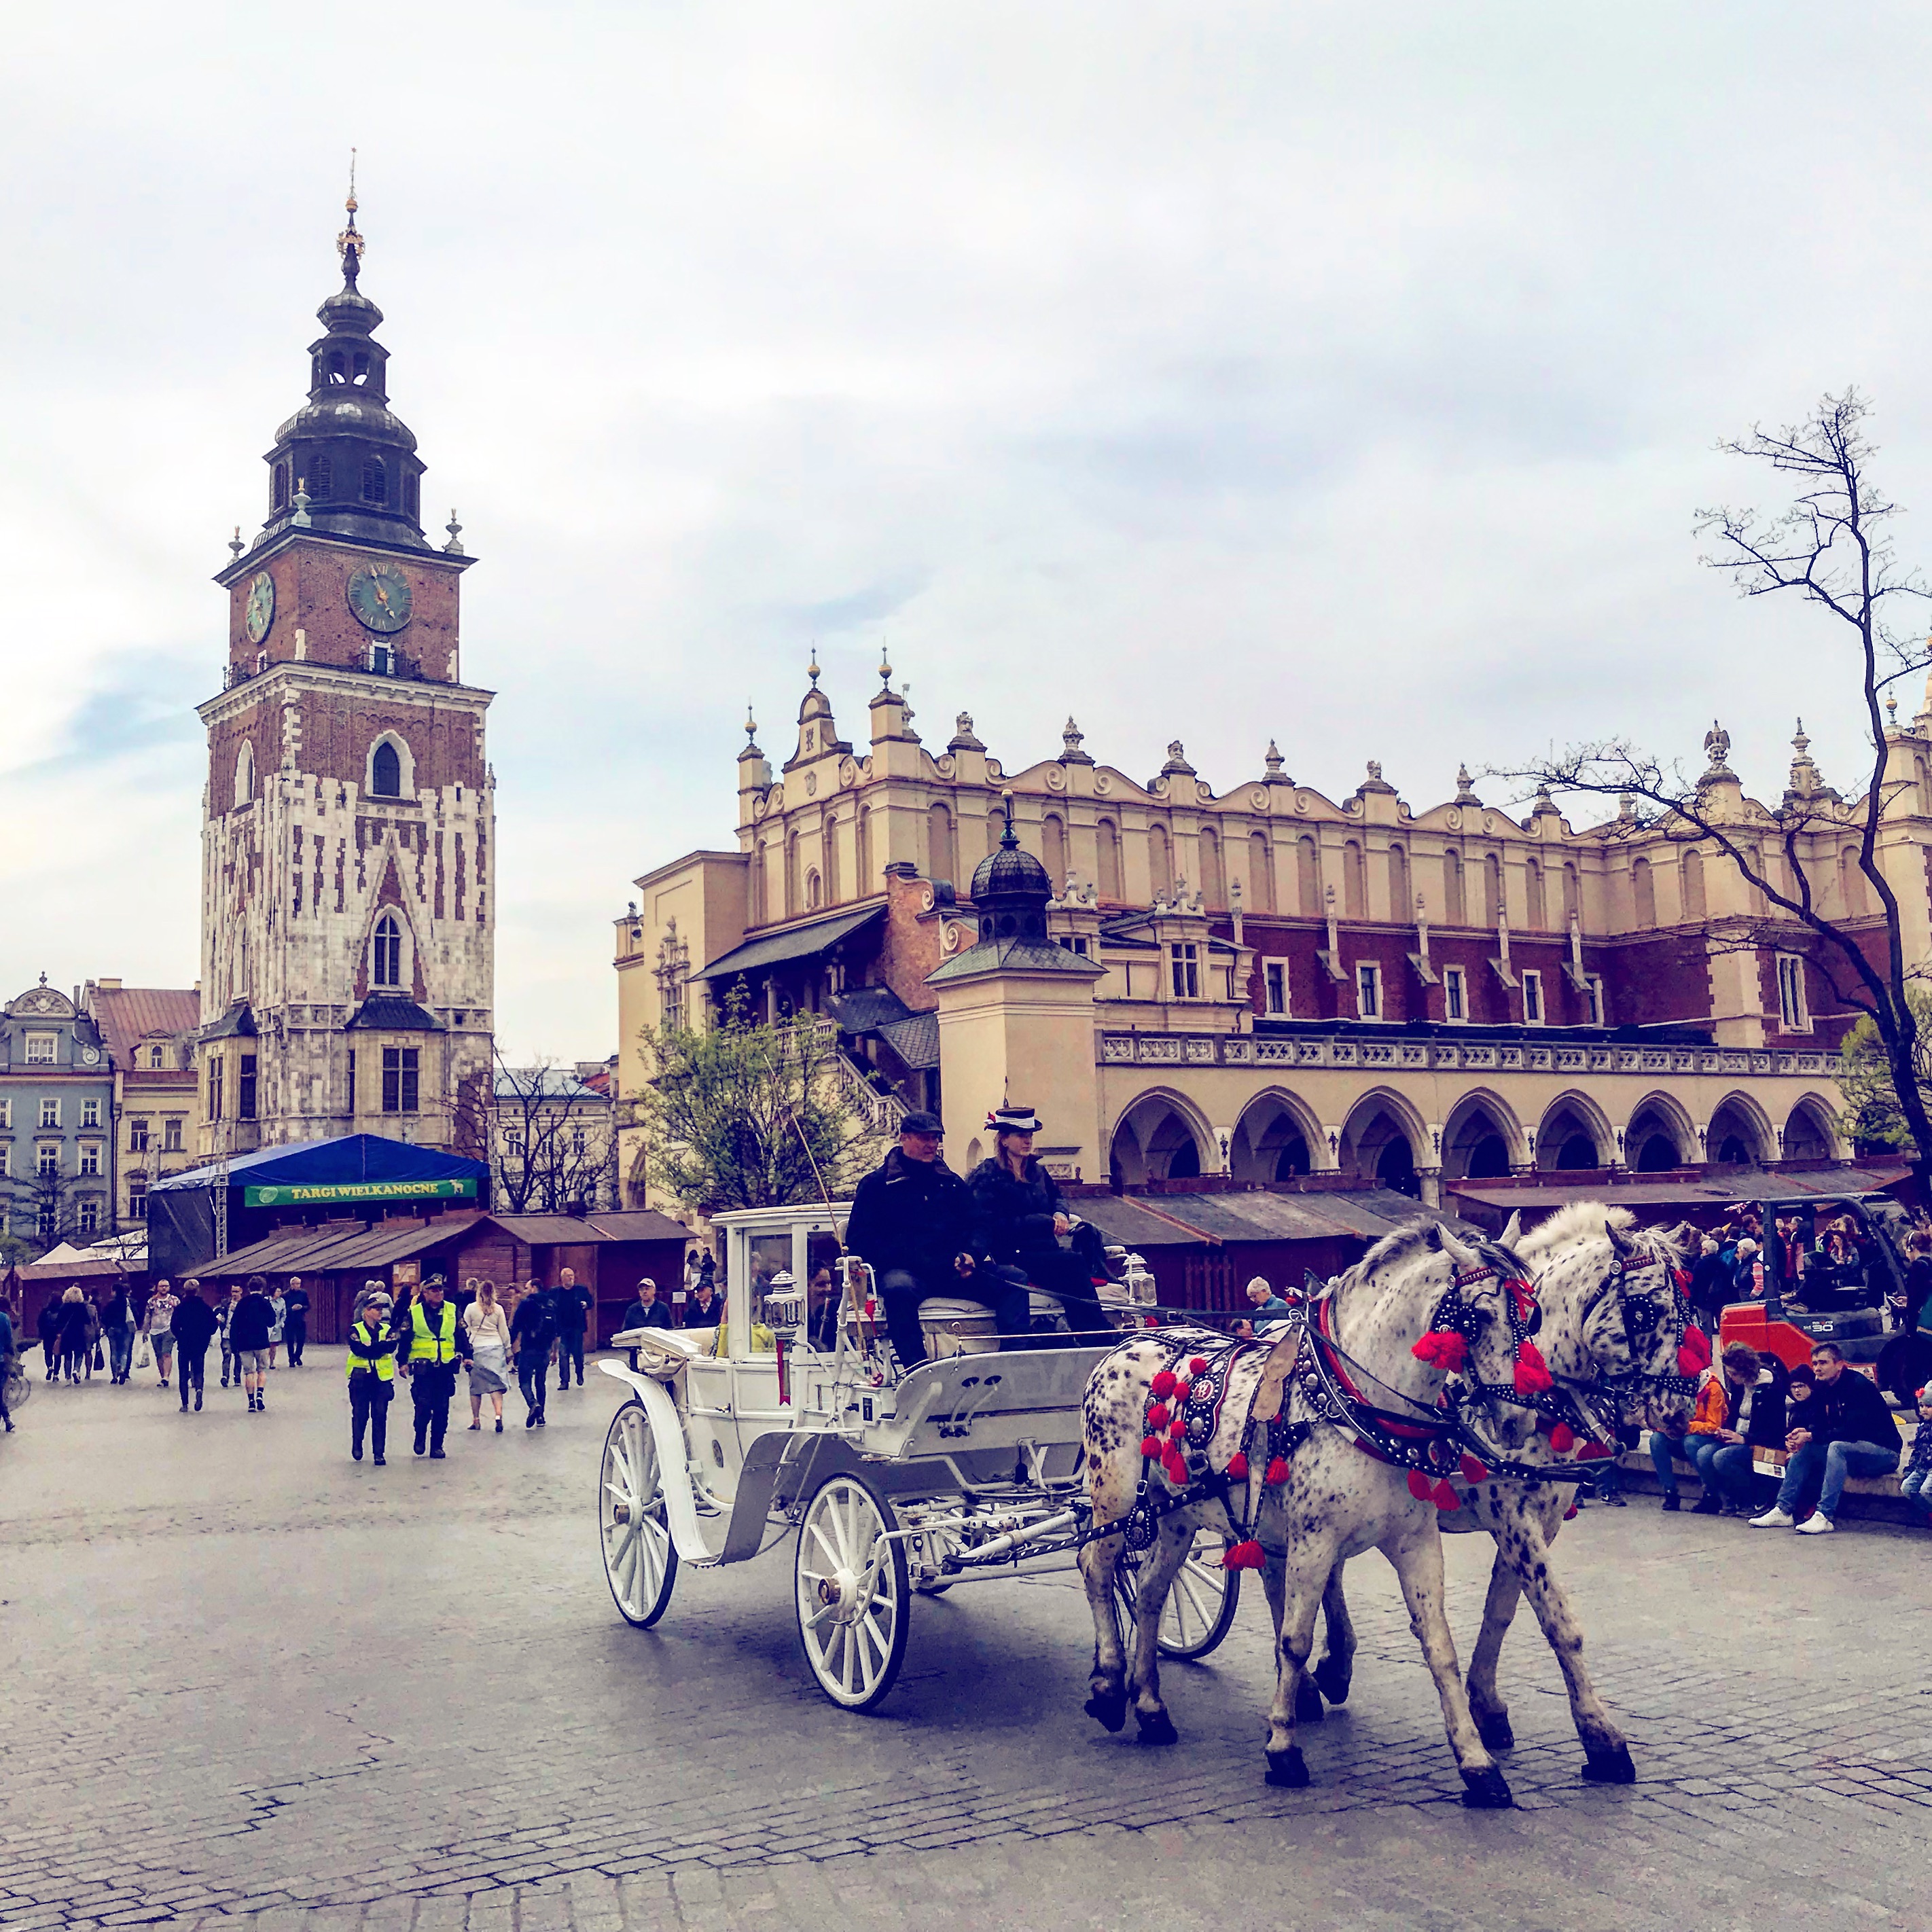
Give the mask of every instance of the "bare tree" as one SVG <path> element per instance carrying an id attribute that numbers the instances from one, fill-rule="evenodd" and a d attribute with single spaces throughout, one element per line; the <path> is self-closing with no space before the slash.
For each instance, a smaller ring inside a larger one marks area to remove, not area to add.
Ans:
<path id="1" fill-rule="evenodd" d="M 1700 511 L 1696 533 L 1710 544 L 1704 562 L 1731 574 L 1744 598 L 1792 592 L 1831 620 L 1840 642 L 1855 658 L 1872 762 L 1864 796 L 1852 808 L 1824 792 L 1788 794 L 1781 808 L 1754 822 L 1709 809 L 1712 779 L 1725 778 L 1728 739 L 1716 727 L 1705 742 L 1711 766 L 1696 780 L 1621 735 L 1583 743 L 1493 775 L 1556 794 L 1617 799 L 1619 814 L 1606 830 L 1613 837 L 1659 828 L 1678 838 L 1713 844 L 1759 896 L 1767 911 L 1718 935 L 1720 947 L 1754 951 L 1770 944 L 1802 953 L 1842 1004 L 1868 1018 L 1897 1090 L 1899 1117 L 1922 1168 L 1932 1170 L 1932 1121 L 1917 1077 L 1921 1022 L 1911 997 L 1917 969 L 1907 964 L 1898 898 L 1876 860 L 1877 841 L 1886 805 L 1899 793 L 1883 710 L 1887 687 L 1928 665 L 1928 646 L 1899 628 L 1898 604 L 1929 594 L 1918 572 L 1900 568 L 1887 528 L 1898 510 L 1868 473 L 1874 449 L 1864 428 L 1869 405 L 1853 390 L 1823 398 L 1806 421 L 1774 434 L 1760 428 L 1720 447 L 1794 481 L 1797 492 L 1787 509 L 1768 518 L 1751 508 Z M 1858 832 L 1858 867 L 1883 914 L 1882 935 L 1821 911 L 1809 870 L 1824 834 L 1838 842 L 1848 830 Z M 1764 862 L 1767 841 L 1783 854 L 1780 868 Z"/>
<path id="2" fill-rule="evenodd" d="M 582 1087 L 572 1070 L 559 1070 L 548 1060 L 523 1067 L 511 1067 L 497 1052 L 490 1151 L 494 1200 L 502 1210 L 513 1213 L 574 1213 L 594 1204 L 607 1163 L 608 1105 L 602 1120 L 592 1118 L 592 1101 L 600 1098 Z"/>

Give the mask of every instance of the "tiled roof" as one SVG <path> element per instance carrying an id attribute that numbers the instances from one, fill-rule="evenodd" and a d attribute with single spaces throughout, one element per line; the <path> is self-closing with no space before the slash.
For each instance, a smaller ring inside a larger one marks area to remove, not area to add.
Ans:
<path id="1" fill-rule="evenodd" d="M 193 1034 L 200 1024 L 200 996 L 193 990 L 134 988 L 105 989 L 95 988 L 92 1004 L 104 1043 L 115 1064 L 124 1070 L 132 1066 L 134 1046 L 145 1040 Z"/>

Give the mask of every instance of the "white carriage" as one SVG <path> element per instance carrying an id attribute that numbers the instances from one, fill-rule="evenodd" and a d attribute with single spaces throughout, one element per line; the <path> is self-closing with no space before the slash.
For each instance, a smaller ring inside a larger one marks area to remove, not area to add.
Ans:
<path id="1" fill-rule="evenodd" d="M 984 1311 L 972 1303 L 928 1300 L 920 1310 L 932 1360 L 899 1376 L 873 1310 L 869 1270 L 838 1250 L 848 1208 L 838 1204 L 730 1213 L 714 1221 L 725 1246 L 725 1320 L 718 1330 L 637 1330 L 613 1338 L 629 1360 L 598 1364 L 628 1391 L 607 1432 L 598 1484 L 602 1550 L 614 1599 L 628 1623 L 648 1628 L 668 1608 L 680 1566 L 711 1567 L 748 1559 L 796 1532 L 794 1600 L 803 1655 L 826 1696 L 845 1708 L 869 1710 L 890 1691 L 905 1654 L 913 1595 L 938 1596 L 957 1584 L 1070 1566 L 1088 1520 L 1080 1448 L 1082 1394 L 1104 1347 L 1061 1346 L 1000 1352 Z M 1204 1657 L 1224 1638 L 1236 1610 L 1239 1574 L 1222 1570 L 1220 1541 L 1204 1538 L 1178 1579 L 1160 1628 L 1163 1655 Z M 1113 1319 L 1131 1326 L 1153 1283 L 1130 1268 L 1126 1289 L 1102 1293 Z M 1036 1326 L 1059 1316 L 1058 1301 L 1035 1294 Z M 1124 1558 L 1116 1588 L 1130 1606 L 1134 1571 Z"/>

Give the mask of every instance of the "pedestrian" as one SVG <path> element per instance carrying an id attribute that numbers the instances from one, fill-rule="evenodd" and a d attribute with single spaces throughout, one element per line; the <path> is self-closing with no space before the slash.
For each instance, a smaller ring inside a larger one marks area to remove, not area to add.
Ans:
<path id="1" fill-rule="evenodd" d="M 301 1366 L 306 1344 L 308 1320 L 312 1300 L 299 1275 L 290 1276 L 283 1296 L 285 1306 L 284 1336 L 286 1346 L 288 1366 Z"/>
<path id="2" fill-rule="evenodd" d="M 487 1394 L 493 1402 L 496 1432 L 502 1432 L 502 1401 L 508 1387 L 510 1330 L 493 1281 L 485 1279 L 478 1282 L 476 1297 L 464 1312 L 462 1320 L 470 1343 L 470 1390 L 472 1414 L 471 1430 L 480 1430 L 482 1398 Z"/>
<path id="3" fill-rule="evenodd" d="M 239 1282 L 231 1282 L 225 1294 L 218 1294 L 215 1308 L 222 1362 L 221 1387 L 229 1388 L 232 1370 L 236 1386 L 240 1387 L 241 1371 L 236 1360 L 230 1330 L 233 1310 L 241 1298 L 242 1291 Z"/>
<path id="4" fill-rule="evenodd" d="M 16 1369 L 16 1330 L 11 1315 L 4 1301 L 0 1300 L 0 1424 L 4 1424 L 4 1432 L 13 1432 L 14 1427 L 8 1396 L 8 1385 Z"/>
<path id="5" fill-rule="evenodd" d="M 626 1307 L 619 1324 L 621 1333 L 646 1328 L 670 1328 L 674 1325 L 669 1310 L 658 1300 L 655 1281 L 647 1278 L 639 1280 L 637 1294 Z"/>
<path id="6" fill-rule="evenodd" d="M 511 1331 L 520 1390 L 526 1405 L 526 1428 L 545 1426 L 548 1356 L 555 1333 L 549 1297 L 535 1280 L 527 1281 L 512 1320 Z"/>
<path id="7" fill-rule="evenodd" d="M 116 1283 L 103 1316 L 102 1328 L 107 1342 L 112 1382 L 117 1386 L 129 1382 L 135 1336 L 135 1323 L 126 1281 L 120 1279 Z"/>
<path id="8" fill-rule="evenodd" d="M 573 1362 L 580 1390 L 584 1386 L 585 1332 L 587 1322 L 594 1312 L 595 1300 L 590 1291 L 577 1281 L 573 1270 L 567 1267 L 561 1270 L 559 1286 L 552 1298 L 557 1344 L 560 1391 L 568 1388 Z"/>
<path id="9" fill-rule="evenodd" d="M 250 1276 L 230 1311 L 229 1340 L 248 1400 L 250 1413 L 266 1412 L 266 1384 L 269 1362 L 269 1338 L 274 1318 L 266 1279 L 259 1274 Z"/>
<path id="10" fill-rule="evenodd" d="M 393 1303 L 379 1282 L 367 1285 L 349 1333 L 346 1376 L 351 1408 L 351 1458 L 362 1461 L 366 1431 L 376 1466 L 386 1466 L 387 1412 L 393 1396 L 396 1344 L 388 1326 Z"/>
<path id="11" fill-rule="evenodd" d="M 280 1290 L 271 1288 L 268 1294 L 272 1316 L 268 1350 L 268 1366 L 272 1370 L 278 1367 L 277 1354 L 284 1339 L 286 1314 L 286 1298 Z"/>
<path id="12" fill-rule="evenodd" d="M 1910 1459 L 1900 1478 L 1900 1492 L 1904 1499 L 1928 1513 L 1928 1521 L 1932 1523 L 1932 1383 L 1916 1391 L 1917 1422 Z"/>
<path id="13" fill-rule="evenodd" d="M 52 1382 L 58 1372 L 61 1355 L 63 1300 L 58 1294 L 50 1294 L 37 1317 L 36 1328 L 43 1350 L 45 1382 Z"/>
<path id="14" fill-rule="evenodd" d="M 62 1372 L 68 1383 L 77 1384 L 82 1378 L 80 1370 L 91 1344 L 89 1331 L 93 1312 L 79 1284 L 70 1284 L 61 1297 L 60 1360 Z"/>
<path id="15" fill-rule="evenodd" d="M 433 1276 L 423 1284 L 422 1296 L 410 1312 L 409 1344 L 403 1367 L 410 1382 L 413 1412 L 415 1454 L 442 1459 L 450 1402 L 454 1390 L 458 1364 L 467 1356 L 468 1342 L 453 1308 L 446 1302 L 446 1285 L 442 1276 Z"/>
<path id="16" fill-rule="evenodd" d="M 172 1318 L 172 1332 L 176 1345 L 181 1412 L 188 1412 L 190 1386 L 194 1394 L 194 1408 L 198 1413 L 202 1408 L 206 1354 L 217 1329 L 216 1315 L 202 1298 L 200 1280 L 191 1277 L 185 1280 Z"/>
<path id="17" fill-rule="evenodd" d="M 143 1329 L 152 1348 L 160 1388 L 168 1387 L 175 1344 L 172 1321 L 178 1302 L 167 1279 L 157 1282 L 144 1315 Z"/>

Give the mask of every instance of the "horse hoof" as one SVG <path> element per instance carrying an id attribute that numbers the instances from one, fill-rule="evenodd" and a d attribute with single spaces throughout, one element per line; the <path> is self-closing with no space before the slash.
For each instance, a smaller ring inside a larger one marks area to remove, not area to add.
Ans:
<path id="1" fill-rule="evenodd" d="M 1297 1726 L 1321 1723 L 1325 1720 L 1325 1706 L 1322 1694 L 1312 1682 L 1304 1678 L 1298 1686 L 1294 1715 Z"/>
<path id="2" fill-rule="evenodd" d="M 1168 1746 L 1178 1743 L 1178 1732 L 1164 1709 L 1148 1712 L 1136 1711 L 1136 1714 L 1138 1730 L 1138 1742 L 1141 1745 L 1151 1747 Z"/>
<path id="3" fill-rule="evenodd" d="M 1497 1714 L 1480 1719 L 1478 1724 L 1479 1735 L 1484 1748 L 1492 1752 L 1513 1750 L 1515 1742 L 1512 1727 L 1507 1714 Z"/>
<path id="4" fill-rule="evenodd" d="M 1500 1770 L 1492 1768 L 1479 1773 L 1463 1773 L 1465 1787 L 1462 1802 L 1468 1808 L 1500 1809 L 1513 1808 L 1513 1796 Z"/>
<path id="5" fill-rule="evenodd" d="M 1267 1768 L 1264 1781 L 1272 1786 L 1298 1789 L 1307 1786 L 1310 1779 L 1300 1748 L 1294 1745 L 1282 1753 L 1266 1752 Z"/>
<path id="6" fill-rule="evenodd" d="M 1124 1726 L 1127 1702 L 1124 1694 L 1112 1695 L 1095 1692 L 1087 1701 L 1084 1708 L 1086 1714 L 1099 1722 L 1109 1732 L 1118 1733 Z"/>
<path id="7" fill-rule="evenodd" d="M 1588 1755 L 1581 1774 L 1588 1781 L 1615 1784 L 1630 1784 L 1636 1781 L 1634 1766 L 1627 1744 L 1619 1744 L 1614 1750 Z"/>
<path id="8" fill-rule="evenodd" d="M 1350 1690 L 1350 1672 L 1348 1666 L 1334 1659 L 1325 1659 L 1316 1666 L 1312 1675 L 1323 1697 L 1330 1703 L 1338 1706 L 1346 1704 Z"/>

